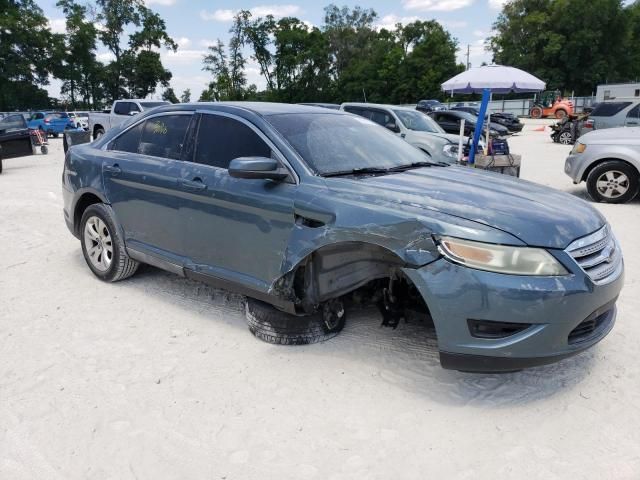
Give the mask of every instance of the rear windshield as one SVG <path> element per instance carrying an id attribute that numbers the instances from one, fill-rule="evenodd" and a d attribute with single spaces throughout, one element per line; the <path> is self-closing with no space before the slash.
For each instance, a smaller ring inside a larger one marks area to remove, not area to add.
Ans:
<path id="1" fill-rule="evenodd" d="M 613 116 L 632 104 L 632 102 L 607 102 L 605 103 L 600 103 L 593 111 L 591 115 L 601 117 L 608 117 Z"/>

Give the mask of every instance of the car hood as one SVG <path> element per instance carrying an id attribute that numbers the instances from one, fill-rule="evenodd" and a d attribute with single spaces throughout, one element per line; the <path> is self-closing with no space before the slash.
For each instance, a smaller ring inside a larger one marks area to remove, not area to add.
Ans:
<path id="1" fill-rule="evenodd" d="M 531 246 L 561 249 L 565 248 L 575 239 L 596 231 L 606 223 L 601 214 L 586 202 L 568 194 L 543 186 L 504 175 L 484 172 L 464 167 L 438 167 L 434 166 L 388 175 L 361 177 L 339 177 L 327 179 L 327 186 L 336 196 L 373 205 L 387 204 L 413 215 L 429 216 L 429 211 L 435 211 L 473 221 L 508 233 Z"/>
<path id="2" fill-rule="evenodd" d="M 587 145 L 592 144 L 618 144 L 622 143 L 630 145 L 640 145 L 640 127 L 621 127 L 619 128 L 614 128 L 594 130 L 580 137 L 579 142 Z"/>
<path id="3" fill-rule="evenodd" d="M 459 140 L 459 135 L 445 133 L 435 132 L 410 131 L 412 134 L 418 136 L 418 137 L 422 136 L 435 137 L 443 139 L 448 141 L 448 143 L 453 143 L 457 144 Z M 443 142 L 443 144 L 445 143 L 447 142 Z M 465 138 L 467 137 L 462 137 Z"/>

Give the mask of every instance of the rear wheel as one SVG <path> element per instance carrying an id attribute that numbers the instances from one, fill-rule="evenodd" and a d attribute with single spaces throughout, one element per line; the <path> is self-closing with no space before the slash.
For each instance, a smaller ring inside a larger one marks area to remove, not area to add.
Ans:
<path id="1" fill-rule="evenodd" d="M 624 203 L 630 201 L 637 195 L 640 185 L 639 173 L 631 166 L 624 162 L 616 160 L 606 161 L 596 166 L 589 174 L 586 181 L 588 192 L 592 199 L 598 202 L 607 203 Z"/>
<path id="2" fill-rule="evenodd" d="M 248 297 L 246 304 L 246 317 L 249 329 L 254 336 L 268 343 L 284 345 L 301 345 L 315 343 L 327 340 L 337 335 L 344 328 L 346 317 L 345 310 L 341 301 L 335 300 L 325 303 L 320 312 L 312 315 L 302 316 L 287 314 L 266 303 Z"/>
<path id="3" fill-rule="evenodd" d="M 55 133 L 52 133 L 53 138 L 58 138 L 59 134 L 54 132 Z"/>
<path id="4" fill-rule="evenodd" d="M 129 277 L 134 274 L 139 265 L 137 261 L 130 258 L 125 249 L 123 240 L 116 225 L 111 207 L 105 204 L 97 203 L 89 206 L 83 214 L 80 225 L 80 234 L 83 254 L 88 266 L 97 277 L 106 282 L 115 282 Z"/>
<path id="5" fill-rule="evenodd" d="M 99 128 L 95 130 L 94 135 L 94 140 L 97 140 L 102 137 L 105 133 L 104 129 L 100 128 Z"/>
<path id="6" fill-rule="evenodd" d="M 536 106 L 531 109 L 530 114 L 531 118 L 536 119 L 538 119 L 542 118 L 543 114 L 543 111 L 541 107 Z"/>
<path id="7" fill-rule="evenodd" d="M 558 119 L 563 119 L 566 115 L 567 117 L 567 112 L 563 109 L 558 109 L 555 113 L 555 118 Z"/>

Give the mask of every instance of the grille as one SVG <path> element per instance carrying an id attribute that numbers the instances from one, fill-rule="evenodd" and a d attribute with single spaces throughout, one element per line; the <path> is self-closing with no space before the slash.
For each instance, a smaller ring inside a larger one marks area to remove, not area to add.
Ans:
<path id="1" fill-rule="evenodd" d="M 622 270 L 622 255 L 619 247 L 615 239 L 608 226 L 606 226 L 596 232 L 573 242 L 566 250 L 588 276 L 597 284 L 607 283 L 616 279 Z"/>
<path id="2" fill-rule="evenodd" d="M 603 323 L 611 319 L 611 310 L 607 310 L 607 311 L 597 316 L 587 319 L 582 322 L 569 333 L 568 340 L 568 344 L 574 344 L 589 340 Z"/>

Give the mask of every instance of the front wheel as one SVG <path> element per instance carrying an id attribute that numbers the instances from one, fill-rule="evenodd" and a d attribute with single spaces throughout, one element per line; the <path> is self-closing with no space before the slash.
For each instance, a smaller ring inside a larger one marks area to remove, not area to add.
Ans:
<path id="1" fill-rule="evenodd" d="M 592 199 L 598 202 L 607 203 L 625 203 L 631 200 L 637 195 L 640 185 L 639 174 L 633 167 L 624 162 L 616 160 L 606 161 L 596 166 L 589 174 L 586 182 L 588 192 Z"/>
<path id="2" fill-rule="evenodd" d="M 124 246 L 124 242 L 116 225 L 111 207 L 100 203 L 89 206 L 83 214 L 80 225 L 80 234 L 83 254 L 88 266 L 97 277 L 106 282 L 115 282 L 129 277 L 134 274 L 140 264 L 129 257 Z"/>
<path id="3" fill-rule="evenodd" d="M 566 131 L 561 133 L 560 133 L 558 138 L 558 142 L 563 145 L 571 145 L 573 142 L 573 137 L 571 133 L 571 132 Z"/>
<path id="4" fill-rule="evenodd" d="M 566 111 L 562 109 L 558 109 L 555 113 L 555 118 L 560 120 L 567 116 L 567 112 Z"/>
<path id="5" fill-rule="evenodd" d="M 54 132 L 53 134 L 52 132 L 52 137 L 54 138 L 58 138 L 59 134 Z"/>

